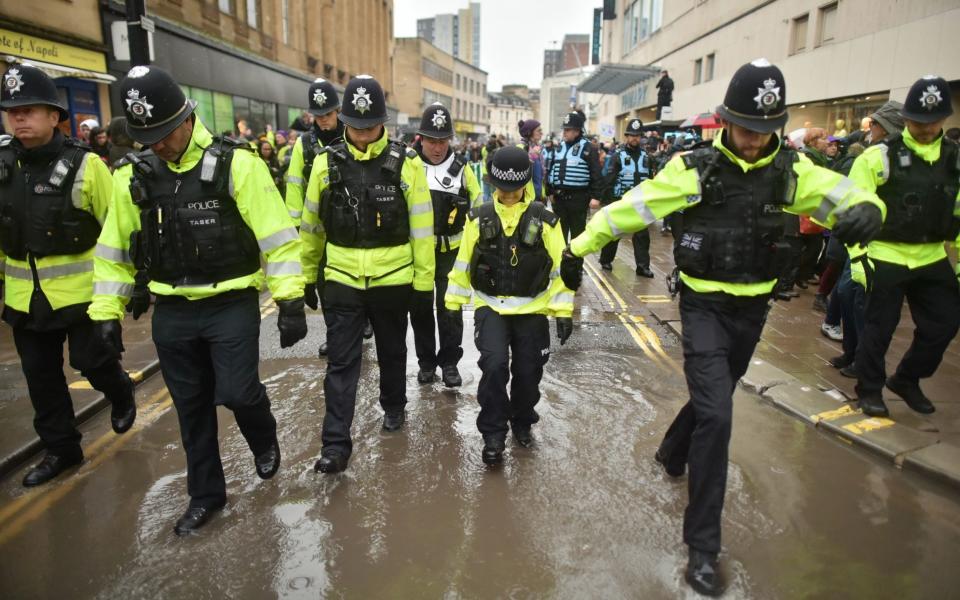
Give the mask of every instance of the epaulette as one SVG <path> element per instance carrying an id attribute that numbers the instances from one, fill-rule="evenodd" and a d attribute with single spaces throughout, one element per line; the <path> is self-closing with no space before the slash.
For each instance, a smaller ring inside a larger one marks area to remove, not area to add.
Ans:
<path id="1" fill-rule="evenodd" d="M 232 150 L 241 149 L 248 150 L 255 153 L 256 152 L 246 141 L 242 141 L 232 137 L 226 136 L 215 136 L 211 145 L 216 144 L 220 144 L 221 147 L 229 151 Z"/>
<path id="2" fill-rule="evenodd" d="M 713 159 L 715 153 L 718 153 L 711 144 L 704 146 L 696 147 L 689 151 L 679 153 L 687 169 L 696 168 L 704 163 Z"/>
<path id="3" fill-rule="evenodd" d="M 411 159 L 416 157 L 418 155 L 416 151 L 412 148 L 407 148 L 405 152 L 406 152 L 406 156 Z"/>
<path id="4" fill-rule="evenodd" d="M 555 227 L 559 222 L 559 216 L 555 213 L 548 209 L 544 208 L 541 214 L 541 219 L 552 227 Z"/>
<path id="5" fill-rule="evenodd" d="M 483 205 L 474 207 L 469 210 L 467 216 L 470 221 L 476 220 L 480 215 L 480 210 Z"/>
<path id="6" fill-rule="evenodd" d="M 88 152 L 92 152 L 92 147 L 88 144 L 78 139 L 71 137 L 65 137 L 64 142 L 64 146 L 72 147 Z"/>

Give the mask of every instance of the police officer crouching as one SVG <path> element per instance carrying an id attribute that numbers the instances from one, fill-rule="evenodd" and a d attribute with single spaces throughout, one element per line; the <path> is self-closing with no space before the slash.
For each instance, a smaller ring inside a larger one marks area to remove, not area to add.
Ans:
<path id="1" fill-rule="evenodd" d="M 559 343 L 564 344 L 572 332 L 573 294 L 558 277 L 558 268 L 565 241 L 558 225 L 559 218 L 524 190 L 532 175 L 532 166 L 527 151 L 510 145 L 496 151 L 489 166 L 489 179 L 495 190 L 493 201 L 471 210 L 445 297 L 447 309 L 459 311 L 471 298 L 471 287 L 475 292 L 475 342 L 480 355 L 478 364 L 482 372 L 477 394 L 481 408 L 476 424 L 483 438 L 482 461 L 490 466 L 501 462 L 507 431 L 511 429 L 518 444 L 528 448 L 532 443 L 532 426 L 540 419 L 535 409 L 540 397 L 539 384 L 551 349 L 547 316 L 556 316 Z"/>
<path id="2" fill-rule="evenodd" d="M 294 146 L 285 178 L 286 185 L 285 202 L 290 216 L 298 228 L 301 223 L 306 189 L 316 156 L 325 147 L 341 142 L 343 138 L 343 125 L 339 120 L 340 99 L 332 83 L 322 78 L 317 78 L 308 88 L 309 113 L 313 116 L 313 122 L 309 130 L 297 139 Z M 305 304 L 315 311 L 320 307 L 323 280 L 321 276 L 315 285 L 311 284 L 310 288 L 305 291 Z M 318 353 L 321 357 L 327 355 L 327 341 L 322 341 L 319 346 Z"/>
<path id="3" fill-rule="evenodd" d="M 825 225 L 834 225 L 833 234 L 846 243 L 866 243 L 881 230 L 884 205 L 874 194 L 860 190 L 842 175 L 814 165 L 805 157 L 782 145 L 774 132 L 788 121 L 783 73 L 763 58 L 738 68 L 717 111 L 723 121 L 723 129 L 710 145 L 673 157 L 654 179 L 643 182 L 593 217 L 584 234 L 573 240 L 565 254 L 560 273 L 570 288 L 580 285 L 582 257 L 596 251 L 620 234 L 642 230 L 675 211 L 684 210 L 682 229 L 676 233 L 674 256 L 679 272 L 684 369 L 691 397 L 672 423 L 655 457 L 670 476 L 679 477 L 689 465 L 689 503 L 684 516 L 683 538 L 690 550 L 685 579 L 698 592 L 719 596 L 724 586 L 716 561 L 721 547 L 720 524 L 725 491 L 732 418 L 732 397 L 737 382 L 746 370 L 762 330 L 773 290 L 789 248 L 784 239 L 784 211 L 812 216 Z"/>
<path id="4" fill-rule="evenodd" d="M 622 198 L 625 193 L 650 176 L 648 157 L 641 144 L 642 138 L 642 122 L 638 119 L 630 119 L 625 132 L 625 143 L 618 148 L 615 154 L 610 171 L 607 176 L 610 181 L 611 196 L 614 201 Z M 649 252 L 650 236 L 647 228 L 632 234 L 632 243 L 636 265 L 635 269 L 636 275 L 650 278 L 654 276 L 650 266 L 650 256 Z M 620 241 L 616 239 L 601 250 L 599 261 L 604 270 L 611 270 Z"/>
<path id="5" fill-rule="evenodd" d="M 554 149 L 551 154 L 549 175 L 547 181 L 552 200 L 551 206 L 559 217 L 564 237 L 572 239 L 583 232 L 591 199 L 601 198 L 603 183 L 602 172 L 599 157 L 591 144 L 584 136 L 585 116 L 581 111 L 573 111 L 566 116 L 563 123 L 563 139 Z"/>
<path id="6" fill-rule="evenodd" d="M 880 233 L 864 253 L 862 249 L 851 249 L 852 264 L 865 270 L 867 295 L 863 335 L 858 346 L 855 362 L 859 407 L 870 416 L 888 416 L 888 410 L 882 398 L 883 385 L 902 398 L 911 409 L 922 414 L 934 413 L 935 407 L 919 387 L 919 380 L 933 375 L 942 361 L 944 353 L 960 327 L 960 291 L 944 247 L 944 242 L 960 244 L 960 154 L 957 144 L 943 136 L 943 123 L 952 114 L 951 87 L 942 77 L 927 76 L 916 81 L 909 91 L 900 112 L 906 125 L 902 132 L 892 134 L 857 157 L 850 170 L 850 178 L 858 186 L 877 193 L 887 207 L 887 218 Z M 904 299 L 908 301 L 915 326 L 913 341 L 892 377 L 886 378 L 885 356 L 899 321 Z"/>
<path id="7" fill-rule="evenodd" d="M 368 318 L 373 327 L 380 373 L 380 404 L 384 411 L 383 430 L 400 430 L 405 420 L 405 388 L 407 316 L 413 292 L 430 293 L 434 285 L 434 237 L 432 205 L 422 163 L 414 150 L 407 150 L 401 142 L 390 140 L 383 125 L 388 119 L 384 94 L 380 84 L 368 74 L 352 78 L 346 87 L 339 119 L 346 125 L 344 142 L 326 148 L 316 159 L 308 186 L 300 233 L 304 243 L 302 259 L 307 284 L 317 281 L 321 256 L 325 256 L 324 317 L 327 328 L 328 356 L 324 390 L 326 410 L 323 424 L 321 457 L 314 466 L 317 472 L 333 473 L 345 470 L 352 452 L 351 428 L 361 367 L 362 333 Z"/>
<path id="8" fill-rule="evenodd" d="M 434 330 L 434 292 L 415 292 L 410 314 L 419 366 L 418 381 L 425 384 L 434 381 L 436 366 L 440 366 L 444 386 L 458 387 L 462 382 L 457 366 L 462 354 L 463 321 L 461 312 L 447 310 L 444 303 L 449 273 L 452 268 L 460 245 L 467 214 L 471 207 L 482 203 L 480 186 L 473 171 L 466 167 L 466 158 L 451 151 L 450 140 L 454 134 L 450 111 L 439 102 L 425 109 L 418 132 L 420 139 L 414 147 L 423 163 L 433 205 L 435 249 L 436 327 L 439 333 L 439 352 L 437 348 Z"/>
<path id="9" fill-rule="evenodd" d="M 269 398 L 258 374 L 260 321 L 259 292 L 266 283 L 279 307 L 280 347 L 289 347 L 306 335 L 299 238 L 266 166 L 246 145 L 227 138 L 214 138 L 194 114 L 196 103 L 187 99 L 171 76 L 159 68 L 138 66 L 130 70 L 119 86 L 131 137 L 151 149 L 127 156 L 127 163 L 114 173 L 114 200 L 98 243 L 95 259 L 94 296 L 89 312 L 105 338 L 120 346 L 119 319 L 130 296 L 136 271 L 144 271 L 157 298 L 152 318 L 152 332 L 163 377 L 176 408 L 187 462 L 188 509 L 175 524 L 174 533 L 185 536 L 203 526 L 226 503 L 226 487 L 218 445 L 217 404 L 231 409 L 254 457 L 255 470 L 260 478 L 270 479 L 280 467 L 280 451 Z M 260 267 L 261 254 L 266 262 L 265 273 Z"/>
<path id="10" fill-rule="evenodd" d="M 6 111 L 14 137 L 0 141 L 0 292 L 4 300 L 3 320 L 10 324 L 35 413 L 34 426 L 47 454 L 27 473 L 22 484 L 28 487 L 45 483 L 66 469 L 82 462 L 81 435 L 76 427 L 72 401 L 63 372 L 63 343 L 69 339 L 69 363 L 112 403 L 111 425 L 118 434 L 131 428 L 136 414 L 132 382 L 119 363 L 122 349 L 102 344 L 86 311 L 92 296 L 94 248 L 109 207 L 112 185 L 107 166 L 81 142 L 63 135 L 56 126 L 69 118 L 52 79 L 35 66 L 24 64 L 10 67 L 3 75 L 0 109 Z"/>

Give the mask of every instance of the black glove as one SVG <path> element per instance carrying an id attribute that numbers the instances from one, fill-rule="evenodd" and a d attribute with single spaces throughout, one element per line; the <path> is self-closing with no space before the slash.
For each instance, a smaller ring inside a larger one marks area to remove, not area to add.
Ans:
<path id="1" fill-rule="evenodd" d="M 144 286 L 136 286 L 126 307 L 126 311 L 132 314 L 134 320 L 138 320 L 142 314 L 149 310 L 151 297 L 148 289 Z"/>
<path id="2" fill-rule="evenodd" d="M 304 303 L 313 310 L 317 310 L 319 305 L 319 295 L 317 289 L 317 285 L 314 283 L 309 283 L 305 285 L 304 294 Z"/>
<path id="3" fill-rule="evenodd" d="M 573 321 L 572 317 L 557 317 L 556 322 L 557 336 L 560 341 L 561 346 L 564 345 L 572 333 L 573 327 Z"/>
<path id="4" fill-rule="evenodd" d="M 864 247 L 879 234 L 883 224 L 882 215 L 880 209 L 871 203 L 863 202 L 848 209 L 838 216 L 837 221 L 832 230 L 832 235 L 836 236 L 838 240 L 847 245 L 859 244 Z"/>
<path id="5" fill-rule="evenodd" d="M 583 258 L 576 257 L 567 246 L 562 254 L 560 269 L 560 276 L 565 286 L 571 290 L 575 291 L 580 287 L 582 280 Z"/>
<path id="6" fill-rule="evenodd" d="M 125 351 L 122 341 L 122 328 L 119 320 L 96 321 L 94 322 L 95 334 L 105 348 L 111 350 L 118 356 Z"/>
<path id="7" fill-rule="evenodd" d="M 304 309 L 304 301 L 301 297 L 296 299 L 276 301 L 279 308 L 278 327 L 280 334 L 281 348 L 287 348 L 295 344 L 307 335 L 307 327 Z"/>

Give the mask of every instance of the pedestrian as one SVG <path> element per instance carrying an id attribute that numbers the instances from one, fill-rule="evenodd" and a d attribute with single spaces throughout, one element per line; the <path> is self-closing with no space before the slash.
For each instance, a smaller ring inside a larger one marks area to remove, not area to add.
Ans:
<path id="1" fill-rule="evenodd" d="M 266 166 L 247 145 L 229 138 L 214 138 L 195 114 L 196 101 L 186 99 L 179 85 L 167 72 L 155 67 L 135 66 L 118 85 L 132 138 L 150 149 L 133 156 L 114 173 L 114 200 L 97 245 L 94 269 L 94 298 L 89 311 L 103 338 L 122 348 L 120 324 L 125 304 L 132 305 L 134 319 L 149 308 L 149 293 L 157 295 L 152 317 L 152 333 L 163 378 L 176 409 L 187 463 L 188 508 L 173 526 L 178 536 L 198 531 L 227 502 L 226 486 L 218 444 L 217 405 L 230 409 L 252 453 L 257 475 L 264 480 L 274 476 L 282 460 L 269 398 L 259 376 L 260 293 L 265 283 L 277 304 L 281 348 L 291 346 L 306 335 L 299 240 Z M 138 271 L 149 281 L 149 292 L 134 283 Z"/>
<path id="2" fill-rule="evenodd" d="M 91 130 L 89 138 L 90 142 L 89 141 L 90 150 L 109 165 L 109 155 L 110 153 L 108 135 L 106 130 L 99 127 L 96 127 Z"/>
<path id="3" fill-rule="evenodd" d="M 650 176 L 648 157 L 641 144 L 642 120 L 635 118 L 628 123 L 625 133 L 625 143 L 618 149 L 612 153 L 613 158 L 609 171 L 604 174 L 607 179 L 606 186 L 610 193 L 604 193 L 604 205 L 617 200 Z M 650 236 L 647 228 L 634 233 L 631 237 L 635 260 L 635 272 L 637 276 L 652 278 L 654 274 L 650 268 L 650 256 L 649 252 Z M 599 259 L 602 270 L 612 271 L 612 264 L 615 259 L 620 239 L 615 239 L 602 248 Z"/>
<path id="4" fill-rule="evenodd" d="M 306 294 L 315 296 L 321 256 L 325 256 L 323 298 L 328 347 L 324 393 L 326 408 L 323 424 L 321 456 L 314 467 L 317 472 L 334 473 L 345 470 L 352 452 L 351 429 L 361 368 L 362 332 L 369 319 L 374 332 L 380 376 L 380 404 L 384 411 L 383 430 L 390 432 L 399 430 L 405 422 L 406 335 L 408 310 L 414 292 L 431 292 L 434 286 L 435 252 L 433 209 L 423 163 L 415 152 L 388 138 L 384 124 L 388 119 L 383 88 L 370 74 L 352 78 L 344 91 L 345 102 L 337 118 L 345 125 L 344 140 L 318 156 L 309 180 L 301 227 L 304 272 L 308 285 Z"/>
<path id="5" fill-rule="evenodd" d="M 567 113 L 563 123 L 563 140 L 554 151 L 552 165 L 548 180 L 553 199 L 553 209 L 559 217 L 562 230 L 566 239 L 573 239 L 584 230 L 588 208 L 592 200 L 602 196 L 603 178 L 596 150 L 584 136 L 585 116 L 581 111 Z"/>
<path id="6" fill-rule="evenodd" d="M 89 118 L 80 122 L 78 129 L 78 139 L 84 143 L 89 144 L 90 142 L 90 132 L 95 128 L 99 128 L 99 124 L 97 120 L 93 118 Z"/>
<path id="7" fill-rule="evenodd" d="M 690 547 L 685 579 L 699 593 L 718 596 L 724 588 L 717 562 L 721 546 L 720 531 L 732 420 L 732 397 L 737 382 L 745 372 L 762 330 L 777 277 L 781 272 L 780 257 L 784 248 L 782 211 L 815 215 L 828 226 L 836 220 L 833 234 L 846 243 L 867 242 L 882 225 L 883 205 L 874 194 L 859 191 L 843 176 L 812 164 L 806 157 L 782 145 L 775 132 L 787 123 L 786 87 L 781 70 L 763 58 L 741 66 L 731 78 L 723 103 L 717 108 L 723 127 L 711 146 L 675 157 L 654 179 L 645 181 L 593 217 L 585 233 L 572 241 L 565 253 L 560 273 L 569 288 L 576 289 L 582 278 L 582 257 L 598 250 L 617 235 L 650 227 L 659 218 L 681 208 L 685 209 L 682 233 L 673 250 L 678 272 L 684 365 L 690 397 L 669 428 L 655 458 L 671 477 L 680 477 L 689 465 L 689 502 L 684 514 L 683 541 Z"/>
<path id="8" fill-rule="evenodd" d="M 113 118 L 108 126 L 109 150 L 108 163 L 112 172 L 117 168 L 117 164 L 128 154 L 136 151 L 135 143 L 127 131 L 126 118 L 121 116 Z"/>
<path id="9" fill-rule="evenodd" d="M 522 141 L 518 145 L 527 151 L 531 161 L 533 170 L 532 174 L 531 183 L 535 200 L 539 201 L 543 201 L 543 188 L 544 170 L 542 154 L 542 148 L 540 142 L 543 136 L 543 132 L 540 122 L 535 119 L 529 119 L 518 122 L 518 129 Z"/>
<path id="10" fill-rule="evenodd" d="M 480 186 L 472 170 L 466 166 L 466 157 L 453 152 L 449 142 L 454 135 L 452 120 L 448 109 L 437 101 L 424 111 L 418 131 L 419 140 L 412 146 L 424 164 L 426 181 L 430 191 L 433 208 L 435 247 L 435 289 L 428 292 L 414 291 L 410 314 L 419 366 L 417 381 L 422 384 L 432 383 L 436 378 L 436 367 L 440 366 L 442 382 L 448 387 L 459 387 L 463 382 L 457 366 L 462 356 L 463 321 L 461 312 L 447 310 L 444 303 L 449 273 L 453 266 L 462 237 L 467 214 L 471 208 L 482 203 Z M 439 351 L 437 345 L 435 331 L 439 333 Z"/>
<path id="11" fill-rule="evenodd" d="M 674 88 L 674 82 L 669 76 L 668 71 L 664 69 L 660 71 L 661 79 L 656 83 L 657 93 L 657 102 L 656 119 L 659 121 L 662 117 L 662 109 L 672 105 L 672 96 Z"/>
<path id="12" fill-rule="evenodd" d="M 278 190 L 282 193 L 284 182 L 281 166 L 274 151 L 273 145 L 267 139 L 261 139 L 258 143 L 258 154 L 261 159 L 267 166 L 270 172 L 271 178 Z"/>
<path id="13" fill-rule="evenodd" d="M 501 145 L 499 140 L 496 135 L 491 135 L 481 150 L 481 175 L 483 195 L 483 202 L 490 202 L 492 198 L 492 187 L 488 180 L 488 164 L 493 154 Z"/>
<path id="14" fill-rule="evenodd" d="M 572 332 L 573 293 L 565 287 L 557 274 L 565 242 L 556 215 L 530 197 L 525 188 L 533 173 L 528 154 L 519 148 L 507 146 L 495 152 L 490 165 L 490 180 L 495 189 L 493 201 L 471 210 L 445 298 L 447 308 L 459 312 L 475 291 L 475 342 L 480 355 L 478 365 L 483 373 L 476 394 L 481 408 L 476 422 L 484 443 L 481 458 L 486 465 L 501 463 L 508 429 L 512 430 L 516 443 L 525 448 L 532 444 L 532 426 L 540 420 L 535 408 L 540 398 L 539 385 L 550 351 L 548 316 L 556 317 L 558 339 L 564 344 Z"/>
<path id="15" fill-rule="evenodd" d="M 275 134 L 275 139 L 278 163 L 285 172 L 291 159 L 290 153 L 293 149 L 293 145 L 288 144 L 288 132 L 285 130 L 277 130 Z"/>
<path id="16" fill-rule="evenodd" d="M 312 121 L 308 130 L 298 137 L 290 156 L 290 160 L 284 180 L 286 185 L 285 202 L 290 216 L 297 227 L 301 226 L 307 184 L 311 175 L 316 156 L 321 153 L 322 149 L 342 142 L 344 126 L 338 119 L 340 108 L 340 99 L 332 83 L 322 78 L 317 78 L 308 88 L 309 115 Z M 320 269 L 320 276 L 317 282 L 317 293 L 306 293 L 305 298 L 306 305 L 315 311 L 321 308 L 324 282 L 322 269 Z M 318 347 L 318 355 L 323 358 L 327 353 L 327 340 L 322 340 Z M 372 331 L 365 330 L 364 335 L 366 339 L 372 336 Z"/>
<path id="17" fill-rule="evenodd" d="M 4 74 L 0 94 L 0 109 L 6 112 L 14 135 L 0 143 L 0 296 L 4 303 L 2 318 L 10 326 L 34 411 L 33 425 L 46 453 L 43 459 L 27 472 L 22 484 L 27 487 L 43 484 L 67 469 L 82 462 L 81 435 L 77 428 L 71 396 L 63 372 L 64 341 L 69 341 L 69 364 L 111 403 L 111 425 L 118 434 L 128 431 L 137 415 L 132 382 L 120 365 L 121 352 L 101 342 L 86 311 L 92 297 L 94 247 L 107 214 L 113 187 L 107 166 L 77 140 L 63 136 L 57 125 L 70 118 L 51 77 L 35 66 L 23 64 L 11 66 Z"/>
<path id="18" fill-rule="evenodd" d="M 910 87 L 901 112 L 906 127 L 867 149 L 853 164 L 849 177 L 858 187 L 878 194 L 887 207 L 887 217 L 879 236 L 865 249 L 851 249 L 851 260 L 864 272 L 866 286 L 865 325 L 856 355 L 857 391 L 860 409 L 870 416 L 889 416 L 881 394 L 884 385 L 904 400 L 911 409 L 922 414 L 934 413 L 935 407 L 920 389 L 919 380 L 935 374 L 948 346 L 960 327 L 960 287 L 944 248 L 944 242 L 959 243 L 960 219 L 955 210 L 959 199 L 960 158 L 957 144 L 943 137 L 943 124 L 952 113 L 950 85 L 940 77 L 928 76 L 918 80 Z M 909 304 L 915 327 L 913 341 L 891 378 L 886 376 L 885 357 L 900 318 L 904 298 Z"/>

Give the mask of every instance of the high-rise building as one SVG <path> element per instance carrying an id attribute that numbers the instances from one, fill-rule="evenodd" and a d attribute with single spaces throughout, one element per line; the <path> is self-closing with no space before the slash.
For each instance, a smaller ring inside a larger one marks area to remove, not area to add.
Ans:
<path id="1" fill-rule="evenodd" d="M 563 54 L 561 49 L 548 49 L 544 51 L 543 79 L 551 77 L 556 73 L 562 70 L 563 60 Z"/>
<path id="2" fill-rule="evenodd" d="M 566 34 L 563 39 L 561 50 L 562 54 L 562 65 L 560 70 L 566 70 L 583 67 L 590 64 L 590 36 L 587 34 Z"/>
<path id="3" fill-rule="evenodd" d="M 457 14 L 438 14 L 431 18 L 417 19 L 417 37 L 424 39 L 445 52 L 478 68 L 480 61 L 480 4 L 472 1 L 467 8 L 460 9 Z"/>

